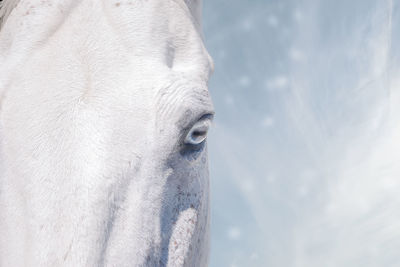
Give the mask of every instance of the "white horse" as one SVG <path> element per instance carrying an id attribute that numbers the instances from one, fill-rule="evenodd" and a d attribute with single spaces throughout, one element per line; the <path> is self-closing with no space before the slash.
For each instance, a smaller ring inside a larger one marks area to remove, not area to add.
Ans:
<path id="1" fill-rule="evenodd" d="M 208 261 L 209 201 L 207 154 L 205 140 L 213 115 L 213 109 L 206 84 L 214 66 L 202 42 L 200 15 L 201 4 L 198 0 L 5 0 L 1 9 L 0 56 L 0 135 L 0 266 L 206 266 Z"/>

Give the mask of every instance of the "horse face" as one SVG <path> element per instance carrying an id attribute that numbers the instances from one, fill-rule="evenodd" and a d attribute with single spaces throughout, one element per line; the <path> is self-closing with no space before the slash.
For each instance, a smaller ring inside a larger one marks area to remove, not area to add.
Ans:
<path id="1" fill-rule="evenodd" d="M 212 63 L 200 36 L 197 1 L 88 1 L 73 5 L 67 1 L 32 1 L 29 5 L 22 1 L 3 28 L 5 34 L 0 44 L 9 54 L 3 53 L 8 72 L 0 78 L 0 84 L 8 84 L 1 90 L 5 97 L 2 103 L 2 126 L 4 167 L 2 173 L 3 193 L 0 197 L 3 215 L 0 223 L 7 232 L 2 232 L 4 242 L 0 241 L 0 263 L 16 266 L 25 261 L 40 266 L 54 265 L 95 266 L 100 265 L 123 266 L 204 266 L 207 261 L 208 239 L 208 175 L 206 137 L 214 113 L 207 87 L 208 77 L 212 70 Z M 47 22 L 42 30 L 30 26 L 39 22 Z M 24 244 L 24 249 L 15 249 L 10 244 Z"/>

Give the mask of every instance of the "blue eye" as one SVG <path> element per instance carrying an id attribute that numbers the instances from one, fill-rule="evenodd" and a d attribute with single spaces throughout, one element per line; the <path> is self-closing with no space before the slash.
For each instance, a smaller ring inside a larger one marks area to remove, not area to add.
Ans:
<path id="1" fill-rule="evenodd" d="M 201 120 L 194 124 L 188 133 L 184 140 L 184 144 L 191 145 L 195 146 L 199 145 L 205 141 L 207 136 L 208 131 L 211 125 L 211 120 L 207 118 L 202 120 Z"/>

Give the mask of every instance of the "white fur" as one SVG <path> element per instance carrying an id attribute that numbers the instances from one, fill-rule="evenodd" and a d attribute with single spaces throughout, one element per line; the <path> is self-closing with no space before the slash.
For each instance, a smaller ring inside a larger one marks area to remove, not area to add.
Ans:
<path id="1" fill-rule="evenodd" d="M 0 30 L 2 25 L 6 20 L 7 18 L 10 14 L 12 10 L 16 7 L 20 0 L 6 0 L 1 2 L 0 3 Z"/>
<path id="2" fill-rule="evenodd" d="M 213 65 L 201 39 L 199 1 L 167 0 L 21 0 L 8 17 L 0 33 L 0 95 L 1 99 L 0 194 L 0 266 L 206 266 L 208 257 L 208 172 L 206 147 L 199 150 L 189 149 L 182 142 L 188 130 L 204 114 L 211 114 L 213 109 L 207 88 L 207 81 Z M 15 1 L 6 1 L 3 7 L 11 5 Z M 1 10 L 2 14 L 8 14 L 9 10 Z"/>

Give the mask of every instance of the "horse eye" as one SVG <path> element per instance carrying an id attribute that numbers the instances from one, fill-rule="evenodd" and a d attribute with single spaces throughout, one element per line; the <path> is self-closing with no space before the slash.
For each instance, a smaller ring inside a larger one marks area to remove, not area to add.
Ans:
<path id="1" fill-rule="evenodd" d="M 211 125 L 211 120 L 207 118 L 201 120 L 194 124 L 188 133 L 184 141 L 185 144 L 190 145 L 198 145 L 202 144 L 205 140 L 207 136 L 207 133 Z"/>

